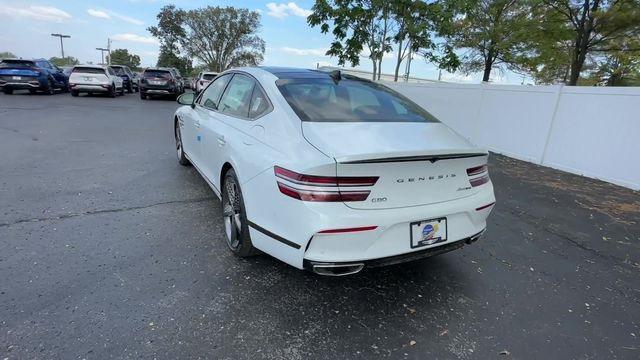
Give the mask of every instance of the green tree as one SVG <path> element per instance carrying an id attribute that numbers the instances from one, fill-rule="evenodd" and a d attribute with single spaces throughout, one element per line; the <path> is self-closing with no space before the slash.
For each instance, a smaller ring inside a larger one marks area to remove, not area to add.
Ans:
<path id="1" fill-rule="evenodd" d="M 609 86 L 636 86 L 640 85 L 640 38 L 627 38 L 615 42 L 616 49 L 605 54 L 594 58 L 595 69 L 585 80 L 591 82 L 596 85 Z"/>
<path id="2" fill-rule="evenodd" d="M 331 30 L 334 40 L 325 55 L 337 57 L 339 65 L 345 65 L 348 61 L 351 66 L 358 66 L 360 62 L 360 57 L 363 51 L 368 51 L 368 57 L 372 62 L 372 77 L 374 81 L 379 74 L 384 54 L 391 51 L 391 38 L 389 31 L 392 6 L 390 1 L 378 0 L 317 0 L 311 10 L 312 14 L 308 16 L 307 23 L 313 27 L 320 26 L 321 33 L 327 33 Z"/>
<path id="3" fill-rule="evenodd" d="M 2 52 L 0 52 L 0 60 L 3 59 L 13 58 L 17 58 L 17 56 L 10 52 L 6 51 Z"/>
<path id="4" fill-rule="evenodd" d="M 634 51 L 634 49 L 621 47 L 619 43 L 621 39 L 628 38 L 632 39 L 640 36 L 640 2 L 636 0 L 540 0 L 541 16 L 539 17 L 541 34 L 536 37 L 547 40 L 538 42 L 537 54 L 539 67 L 547 65 L 549 58 L 543 54 L 551 54 L 562 47 L 558 45 L 571 44 L 569 55 L 569 73 L 566 81 L 568 85 L 576 85 L 590 56 L 600 56 L 617 52 L 619 54 Z M 570 34 L 565 38 L 545 37 L 545 32 L 558 33 L 563 31 Z M 549 19 L 558 19 L 561 21 L 549 21 Z M 552 56 L 551 61 L 556 62 Z"/>
<path id="5" fill-rule="evenodd" d="M 80 63 L 76 58 L 72 57 L 67 57 L 63 58 L 57 57 L 51 57 L 49 60 L 52 64 L 59 67 L 77 65 Z"/>
<path id="6" fill-rule="evenodd" d="M 134 54 L 130 54 L 127 49 L 117 49 L 112 51 L 111 50 L 111 54 L 107 56 L 107 63 L 115 65 L 123 65 L 127 66 L 132 69 L 139 69 L 140 65 L 140 57 Z"/>
<path id="7" fill-rule="evenodd" d="M 165 6 L 157 16 L 159 25 L 147 29 L 178 57 L 183 52 L 195 58 L 211 69 L 217 71 L 223 71 L 230 67 L 257 65 L 264 59 L 265 43 L 257 34 L 260 27 L 260 13 L 243 8 L 210 6 L 203 8 L 187 11 L 171 6 Z"/>
<path id="8" fill-rule="evenodd" d="M 174 53 L 170 48 L 167 48 L 164 44 L 160 46 L 160 51 L 157 63 L 157 67 L 164 67 L 177 68 L 181 74 L 190 74 L 193 69 L 192 62 L 190 58 L 185 56 L 179 56 Z"/>
<path id="9" fill-rule="evenodd" d="M 524 68 L 521 66 L 527 50 L 527 44 L 530 28 L 534 25 L 530 16 L 530 7 L 526 0 L 470 0 L 466 1 L 452 0 L 443 0 L 443 6 L 451 16 L 443 19 L 440 26 L 441 33 L 447 40 L 452 47 L 461 52 L 461 68 L 466 73 L 482 71 L 483 75 L 482 81 L 489 81 L 493 69 L 505 67 L 511 70 L 520 71 Z"/>

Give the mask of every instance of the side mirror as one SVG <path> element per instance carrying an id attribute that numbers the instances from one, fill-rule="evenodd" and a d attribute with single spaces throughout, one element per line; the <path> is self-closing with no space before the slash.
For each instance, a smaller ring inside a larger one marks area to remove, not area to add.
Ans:
<path id="1" fill-rule="evenodd" d="M 194 103 L 195 98 L 195 94 L 193 93 L 184 93 L 177 98 L 177 101 L 179 104 L 192 106 Z"/>

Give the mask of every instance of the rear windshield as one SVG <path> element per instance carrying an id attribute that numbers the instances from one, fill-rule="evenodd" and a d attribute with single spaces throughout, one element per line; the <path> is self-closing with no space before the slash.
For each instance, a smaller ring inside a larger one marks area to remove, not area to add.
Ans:
<path id="1" fill-rule="evenodd" d="M 33 61 L 25 60 L 10 60 L 6 59 L 1 62 L 0 63 L 0 67 L 13 67 L 18 66 L 31 67 L 35 65 Z"/>
<path id="2" fill-rule="evenodd" d="M 171 78 L 171 74 L 169 71 L 161 70 L 145 70 L 143 74 L 144 78 L 164 78 L 169 79 Z"/>
<path id="3" fill-rule="evenodd" d="M 105 74 L 105 70 L 103 68 L 87 67 L 74 67 L 72 71 L 72 73 L 79 73 L 98 74 Z"/>
<path id="4" fill-rule="evenodd" d="M 303 121 L 322 122 L 439 122 L 436 118 L 420 107 L 402 95 L 382 85 L 349 76 L 343 76 L 341 80 L 335 81 L 329 77 L 325 78 L 280 79 L 276 83 L 280 91 L 292 108 Z"/>
<path id="5" fill-rule="evenodd" d="M 214 74 L 205 74 L 201 77 L 205 80 L 212 80 L 218 75 Z"/>

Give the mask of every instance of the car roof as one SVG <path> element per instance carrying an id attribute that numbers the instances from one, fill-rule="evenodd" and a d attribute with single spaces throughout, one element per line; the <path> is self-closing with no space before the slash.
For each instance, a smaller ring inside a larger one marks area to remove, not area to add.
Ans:
<path id="1" fill-rule="evenodd" d="M 108 65 L 90 64 L 81 64 L 79 65 L 74 65 L 73 68 L 79 67 L 92 68 L 106 69 L 108 66 Z"/>

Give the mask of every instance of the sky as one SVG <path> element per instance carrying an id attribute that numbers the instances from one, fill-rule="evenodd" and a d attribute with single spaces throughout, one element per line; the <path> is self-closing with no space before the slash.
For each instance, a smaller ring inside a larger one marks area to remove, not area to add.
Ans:
<path id="1" fill-rule="evenodd" d="M 243 7 L 260 12 L 262 26 L 259 33 L 266 43 L 265 59 L 262 65 L 313 68 L 319 65 L 337 66 L 337 59 L 324 55 L 332 39 L 331 35 L 321 34 L 320 29 L 309 27 L 305 22 L 314 0 L 280 1 L 240 0 L 175 0 L 171 1 L 157 0 L 0 0 L 0 52 L 9 51 L 22 58 L 48 58 L 60 55 L 60 41 L 49 34 L 56 33 L 68 34 L 72 37 L 64 40 L 65 55 L 76 57 L 82 62 L 101 62 L 101 54 L 96 47 L 107 47 L 107 39 L 112 38 L 112 49 L 125 48 L 141 57 L 142 67 L 155 66 L 158 54 L 158 41 L 145 29 L 156 24 L 156 15 L 161 7 L 170 3 L 184 9 L 193 9 L 211 5 Z M 429 79 L 438 79 L 438 69 L 420 58 L 413 58 L 411 76 Z M 482 74 L 442 73 L 442 80 L 449 81 L 479 83 Z M 492 82 L 519 84 L 522 80 L 521 75 L 493 71 Z M 383 60 L 383 72 L 393 74 L 395 64 L 393 53 Z M 359 68 L 371 72 L 371 60 L 362 57 Z"/>

